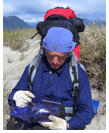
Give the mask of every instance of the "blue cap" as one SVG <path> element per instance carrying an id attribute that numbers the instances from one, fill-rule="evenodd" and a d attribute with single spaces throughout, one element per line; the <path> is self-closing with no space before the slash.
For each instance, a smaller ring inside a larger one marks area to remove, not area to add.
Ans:
<path id="1" fill-rule="evenodd" d="M 61 27 L 53 27 L 49 29 L 44 39 L 43 40 L 43 44 L 44 48 L 50 51 L 53 51 L 63 53 L 67 53 L 73 50 L 75 47 L 77 43 L 75 42 L 73 42 L 73 35 L 71 31 L 65 28 Z"/>

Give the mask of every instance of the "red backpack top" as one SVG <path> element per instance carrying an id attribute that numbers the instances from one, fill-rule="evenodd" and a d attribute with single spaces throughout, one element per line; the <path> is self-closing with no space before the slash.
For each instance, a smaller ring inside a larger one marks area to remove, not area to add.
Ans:
<path id="1" fill-rule="evenodd" d="M 64 9 L 65 8 L 53 8 L 55 9 L 51 9 L 46 12 L 44 19 L 44 21 L 50 16 L 56 14 L 61 15 L 67 18 L 67 19 L 74 18 L 75 18 L 75 13 L 72 9 L 68 8 Z"/>

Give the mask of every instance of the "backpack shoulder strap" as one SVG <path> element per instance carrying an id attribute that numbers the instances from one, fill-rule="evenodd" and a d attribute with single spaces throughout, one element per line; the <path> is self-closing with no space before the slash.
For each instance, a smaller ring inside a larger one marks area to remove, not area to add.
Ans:
<path id="1" fill-rule="evenodd" d="M 42 47 L 39 51 L 39 53 L 34 57 L 29 66 L 29 71 L 28 76 L 29 74 L 28 78 L 29 86 L 30 91 L 32 91 L 32 87 L 34 78 L 37 70 L 37 68 L 41 60 L 42 56 L 44 52 L 43 53 L 44 49 Z"/>
<path id="2" fill-rule="evenodd" d="M 75 89 L 76 85 L 79 89 L 79 85 L 78 74 L 78 62 L 76 57 L 73 51 L 71 53 L 71 59 L 69 63 L 69 71 L 72 83 Z M 72 77 L 72 75 L 73 75 L 73 76 Z"/>
<path id="3" fill-rule="evenodd" d="M 75 104 L 78 98 L 78 91 L 79 85 L 78 72 L 78 62 L 76 56 L 75 57 L 73 50 L 71 53 L 71 59 L 69 63 L 69 72 L 71 79 L 73 87 L 72 96 L 74 97 L 73 108 L 73 115 L 75 115 L 75 110 L 74 107 L 75 109 Z"/>
<path id="4" fill-rule="evenodd" d="M 69 72 L 71 79 L 73 87 L 72 96 L 74 97 L 73 108 L 73 115 L 75 115 L 75 108 L 74 110 L 76 102 L 78 98 L 78 94 L 79 84 L 78 69 L 78 64 L 85 72 L 85 69 L 83 65 L 79 62 L 78 61 L 73 51 L 70 53 L 71 59 L 69 63 Z"/>

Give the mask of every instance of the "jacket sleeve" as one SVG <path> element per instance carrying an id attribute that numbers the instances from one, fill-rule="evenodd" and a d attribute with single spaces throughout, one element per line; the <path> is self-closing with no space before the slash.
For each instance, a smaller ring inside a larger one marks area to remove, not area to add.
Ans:
<path id="1" fill-rule="evenodd" d="M 69 123 L 70 127 L 71 130 L 76 129 L 78 129 L 90 123 L 92 119 L 94 116 L 94 111 L 92 102 L 91 91 L 89 81 L 86 74 L 84 70 L 82 70 L 79 66 L 78 70 L 79 74 L 79 96 L 75 106 L 76 113 L 77 114 L 68 121 L 67 122 Z"/>
<path id="2" fill-rule="evenodd" d="M 8 100 L 8 104 L 13 107 L 17 106 L 16 105 L 14 100 L 13 99 L 14 94 L 19 90 L 28 90 L 29 89 L 28 78 L 28 74 L 29 66 L 27 66 L 24 71 L 19 81 L 15 87 L 13 89 L 9 95 Z"/>

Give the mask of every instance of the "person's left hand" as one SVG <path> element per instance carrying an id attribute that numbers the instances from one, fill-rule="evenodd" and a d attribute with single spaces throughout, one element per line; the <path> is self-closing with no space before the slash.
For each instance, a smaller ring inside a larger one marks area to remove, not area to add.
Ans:
<path id="1" fill-rule="evenodd" d="M 52 121 L 50 122 L 42 122 L 39 124 L 45 127 L 47 127 L 52 130 L 67 130 L 67 122 L 65 120 L 55 116 L 50 115 L 48 118 L 50 118 L 48 119 Z"/>

